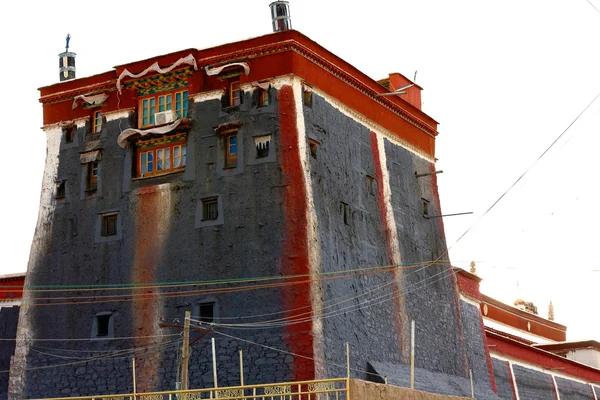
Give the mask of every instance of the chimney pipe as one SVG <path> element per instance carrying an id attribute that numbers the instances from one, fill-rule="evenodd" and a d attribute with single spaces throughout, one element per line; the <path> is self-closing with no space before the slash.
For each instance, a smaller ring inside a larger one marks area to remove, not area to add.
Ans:
<path id="1" fill-rule="evenodd" d="M 276 1 L 270 4 L 272 20 L 273 32 L 279 32 L 286 31 L 292 29 L 290 11 L 289 5 L 288 1 Z"/>
<path id="2" fill-rule="evenodd" d="M 76 75 L 75 61 L 76 53 L 72 52 L 69 52 L 69 42 L 71 37 L 69 33 L 66 38 L 66 43 L 65 52 L 59 54 L 59 78 L 61 82 L 66 80 L 75 79 Z"/>

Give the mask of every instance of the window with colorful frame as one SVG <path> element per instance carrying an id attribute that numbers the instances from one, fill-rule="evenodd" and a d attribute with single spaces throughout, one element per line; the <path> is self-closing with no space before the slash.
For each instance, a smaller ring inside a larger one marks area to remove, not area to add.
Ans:
<path id="1" fill-rule="evenodd" d="M 187 140 L 185 132 L 173 135 L 154 139 L 140 140 L 136 142 L 136 177 L 148 177 L 162 175 L 182 171 L 185 169 L 187 154 Z"/>
<path id="2" fill-rule="evenodd" d="M 174 110 L 177 114 L 177 118 L 182 118 L 187 116 L 188 110 L 188 91 L 179 89 L 171 92 L 161 92 L 139 98 L 139 127 L 143 128 L 144 127 L 154 126 L 155 122 L 155 114 L 158 112 L 162 112 L 170 110 Z"/>
<path id="3" fill-rule="evenodd" d="M 224 132 L 224 137 L 225 159 L 225 167 L 228 168 L 236 167 L 237 163 L 238 148 L 238 136 L 237 138 L 238 133 L 237 129 L 228 132 Z"/>

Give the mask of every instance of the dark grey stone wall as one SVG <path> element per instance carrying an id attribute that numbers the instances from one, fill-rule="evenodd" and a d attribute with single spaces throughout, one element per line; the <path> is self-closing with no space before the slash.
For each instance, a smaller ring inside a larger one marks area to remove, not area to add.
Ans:
<path id="1" fill-rule="evenodd" d="M 416 321 L 416 341 L 415 362 L 418 367 L 434 371 L 463 376 L 467 374 L 464 350 L 461 340 L 458 311 L 458 301 L 450 266 L 444 263 L 440 263 L 433 265 L 410 269 L 404 273 L 404 287 L 400 291 L 405 294 L 408 319 Z M 432 164 L 405 149 L 386 140 L 385 149 L 392 193 L 392 206 L 399 239 L 400 251 L 403 264 L 430 262 L 447 253 L 441 218 L 424 218 L 423 213 L 423 199 L 429 201 L 429 216 L 441 215 L 441 209 L 436 195 L 432 176 L 415 179 L 415 172 L 428 172 L 433 168 Z"/>
<path id="2" fill-rule="evenodd" d="M 495 380 L 497 387 L 498 391 L 498 395 L 502 398 L 507 400 L 511 400 L 515 399 L 514 393 L 510 376 L 509 366 L 508 362 L 492 358 L 492 362 L 494 373 Z"/>
<path id="3" fill-rule="evenodd" d="M 304 115 L 307 138 L 320 142 L 316 159 L 307 154 L 309 161 L 321 256 L 321 272 L 343 271 L 388 264 L 386 242 L 376 188 L 372 194 L 367 185 L 367 176 L 375 177 L 375 162 L 372 154 L 369 130 L 335 109 L 319 96 L 313 94 L 311 107 L 304 107 Z M 393 277 L 391 273 L 378 273 L 327 281 L 323 282 L 322 293 L 325 308 L 323 319 L 324 353 L 328 376 L 345 376 L 345 342 L 350 341 L 352 367 L 359 371 L 366 371 L 369 359 L 400 362 L 399 338 L 395 328 L 392 301 Z M 344 220 L 342 202 L 348 204 L 347 224 Z M 368 379 L 364 372 L 354 372 L 353 377 Z M 331 364 L 342 365 L 341 369 Z"/>
<path id="4" fill-rule="evenodd" d="M 281 241 L 283 237 L 283 183 L 276 156 L 271 156 L 264 160 L 256 158 L 253 136 L 272 134 L 271 152 L 278 152 L 278 109 L 274 89 L 271 106 L 258 109 L 252 107 L 249 92 L 243 106 L 223 112 L 219 99 L 191 105 L 193 124 L 188 137 L 188 160 L 185 173 L 145 179 L 132 179 L 131 152 L 117 146 L 117 137 L 122 130 L 134 125 L 135 117 L 108 122 L 99 136 L 91 137 L 83 127 L 76 131 L 76 145 L 62 146 L 57 177 L 67 180 L 67 197 L 56 202 L 50 231 L 47 251 L 29 267 L 29 285 L 62 285 L 131 284 L 137 256 L 153 246 L 161 248 L 147 257 L 147 279 L 153 282 L 176 282 L 279 275 Z M 124 337 L 141 336 L 132 323 L 141 312 L 137 307 L 147 303 L 115 302 L 96 302 L 103 296 L 132 294 L 131 289 L 117 292 L 98 291 L 61 294 L 93 297 L 79 300 L 82 304 L 30 308 L 29 316 L 35 328 L 34 338 L 90 338 L 94 316 L 100 312 L 113 312 L 115 339 L 103 341 L 91 340 L 51 343 L 40 349 L 40 342 L 33 342 L 27 360 L 27 397 L 41 397 L 104 394 L 131 390 L 131 354 L 117 358 L 81 363 L 82 359 L 139 346 L 153 345 L 174 338 L 158 338 L 144 341 L 118 340 Z M 239 384 L 238 347 L 244 348 L 247 384 L 290 379 L 294 359 L 286 354 L 217 336 L 219 385 Z M 212 295 L 209 300 L 216 301 L 220 321 L 236 323 L 236 317 L 280 312 L 282 292 L 278 288 Z M 159 334 L 180 333 L 178 328 L 159 328 L 158 316 L 171 323 L 177 317 L 182 324 L 184 312 L 208 296 L 201 294 L 179 295 L 177 291 L 207 289 L 206 285 L 175 289 L 159 288 L 154 293 L 171 296 L 151 301 L 154 319 L 145 321 L 144 331 Z M 174 389 L 178 360 L 178 345 L 165 349 L 149 349 L 134 353 L 139 370 L 156 370 L 156 375 L 147 385 L 153 390 Z M 210 333 L 194 345 L 190 361 L 190 386 L 197 387 L 212 385 Z M 239 143 L 240 160 L 252 160 L 251 166 L 243 162 L 234 170 L 222 170 L 224 154 L 222 140 L 213 130 L 221 123 L 240 121 Z M 224 217 L 222 225 L 194 228 L 198 202 L 204 195 L 220 195 Z M 81 151 L 102 149 L 98 189 L 93 194 L 82 189 L 84 169 L 79 159 Z M 98 213 L 113 210 L 120 211 L 122 236 L 120 240 L 97 243 Z M 227 332 L 245 339 L 285 350 L 283 329 L 276 328 L 267 330 L 231 330 Z M 160 243 L 144 243 L 138 232 L 153 218 L 165 225 L 148 224 L 147 229 L 160 229 Z M 51 365 L 76 362 L 71 366 L 46 368 Z M 155 205 L 156 194 L 165 204 Z"/>
<path id="5" fill-rule="evenodd" d="M 513 369 L 520 400 L 546 400 L 555 398 L 555 392 L 551 376 L 544 373 L 517 365 L 513 365 Z"/>
<path id="6" fill-rule="evenodd" d="M 304 106 L 304 114 L 307 138 L 320 142 L 316 159 L 309 157 L 321 253 L 322 272 L 327 272 L 385 265 L 389 264 L 384 226 L 378 200 L 378 187 L 369 188 L 368 178 L 377 176 L 369 129 L 349 118 L 313 92 L 311 107 Z M 344 341 L 350 341 L 352 362 L 358 378 L 373 379 L 365 372 L 369 361 L 400 363 L 409 361 L 401 356 L 401 334 L 410 335 L 410 326 L 397 327 L 392 288 L 392 273 L 381 273 L 326 282 L 323 286 L 322 295 L 327 311 L 323 319 L 326 360 L 344 366 Z M 408 320 L 416 320 L 416 365 L 424 369 L 465 376 L 462 350 L 459 343 L 458 322 L 454 285 L 446 266 L 420 267 L 405 270 L 405 286 L 399 288 L 399 294 L 405 297 Z M 413 173 L 428 171 L 432 165 L 404 148 L 385 140 L 385 150 L 392 191 L 392 206 L 399 236 L 402 263 L 408 265 L 430 261 L 446 251 L 440 220 L 423 218 L 422 197 L 431 201 L 431 215 L 439 214 L 439 206 L 435 198 L 431 177 L 416 179 Z M 327 366 L 328 375 L 334 375 L 343 372 L 337 367 Z M 345 224 L 342 203 L 348 204 L 348 218 Z M 336 304 L 341 301 L 355 297 L 352 301 Z"/>
<path id="7" fill-rule="evenodd" d="M 4 371 L 9 370 L 11 357 L 13 356 L 15 348 L 15 341 L 16 335 L 19 313 L 19 306 L 13 306 L 9 307 L 0 307 L 0 339 L 9 339 L 0 341 L 0 371 Z M 4 372 L 0 372 L 0 399 L 4 399 L 8 398 L 8 382 L 9 374 Z"/>
<path id="8" fill-rule="evenodd" d="M 488 367 L 486 355 L 486 351 L 482 329 L 480 321 L 480 311 L 477 306 L 461 301 L 461 318 L 463 335 L 466 345 L 466 349 L 469 367 L 472 371 L 474 381 L 483 383 L 491 387 L 490 377 Z"/>
<path id="9" fill-rule="evenodd" d="M 593 394 L 590 385 L 585 384 L 571 380 L 566 379 L 559 377 L 555 378 L 560 398 L 562 400 L 594 400 Z"/>
<path id="10" fill-rule="evenodd" d="M 594 390 L 597 397 L 600 397 L 600 387 L 596 386 L 594 386 Z"/>

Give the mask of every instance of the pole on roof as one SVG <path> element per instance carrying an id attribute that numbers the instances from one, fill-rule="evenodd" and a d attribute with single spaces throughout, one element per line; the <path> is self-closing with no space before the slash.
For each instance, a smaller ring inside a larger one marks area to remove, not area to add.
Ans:
<path id="1" fill-rule="evenodd" d="M 239 356 L 240 374 L 240 382 L 241 386 L 244 386 L 244 382 L 243 363 L 243 352 L 242 348 L 239 348 Z"/>

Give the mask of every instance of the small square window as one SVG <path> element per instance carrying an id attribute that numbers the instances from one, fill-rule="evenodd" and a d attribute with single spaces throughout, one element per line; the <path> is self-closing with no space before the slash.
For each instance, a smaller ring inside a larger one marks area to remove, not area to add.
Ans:
<path id="1" fill-rule="evenodd" d="M 75 126 L 69 126 L 69 127 L 65 127 L 63 130 L 65 134 L 65 142 L 68 143 L 72 143 L 74 139 Z"/>
<path id="2" fill-rule="evenodd" d="M 202 221 L 211 220 L 218 220 L 218 200 L 215 196 L 210 198 L 202 199 Z"/>
<path id="3" fill-rule="evenodd" d="M 317 151 L 319 146 L 319 142 L 315 141 L 317 140 L 309 139 L 309 144 L 310 154 L 312 158 L 317 159 Z"/>
<path id="4" fill-rule="evenodd" d="M 109 324 L 111 316 L 112 315 L 100 315 L 96 316 L 97 327 L 96 336 L 99 337 L 108 336 L 109 328 Z"/>
<path id="5" fill-rule="evenodd" d="M 213 302 L 208 302 L 206 303 L 200 303 L 198 308 L 199 312 L 198 319 L 203 322 L 207 323 L 211 323 L 214 322 L 215 312 L 214 313 L 215 303 Z"/>
<path id="6" fill-rule="evenodd" d="M 268 157 L 271 139 L 271 135 L 267 135 L 263 136 L 255 137 L 254 140 L 256 151 L 256 158 L 263 158 Z"/>
<path id="7" fill-rule="evenodd" d="M 99 163 L 98 161 L 95 161 L 87 163 L 87 170 L 86 189 L 89 190 L 95 190 L 97 187 L 98 178 L 99 170 Z"/>
<path id="8" fill-rule="evenodd" d="M 102 312 L 95 315 L 93 323 L 92 338 L 110 338 L 114 337 L 114 322 L 113 313 L 109 312 Z"/>
<path id="9" fill-rule="evenodd" d="M 102 112 L 100 111 L 95 111 L 93 114 L 92 132 L 93 134 L 100 133 L 102 129 L 103 125 L 103 119 Z"/>
<path id="10" fill-rule="evenodd" d="M 64 198 L 66 194 L 66 181 L 64 180 L 57 182 L 56 187 L 56 193 L 55 198 L 58 199 Z"/>
<path id="11" fill-rule="evenodd" d="M 101 236 L 113 236 L 117 234 L 117 222 L 118 214 L 109 214 L 105 215 L 102 215 L 102 219 Z"/>

